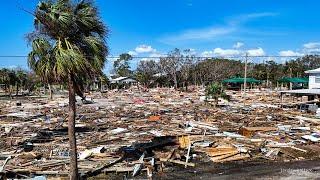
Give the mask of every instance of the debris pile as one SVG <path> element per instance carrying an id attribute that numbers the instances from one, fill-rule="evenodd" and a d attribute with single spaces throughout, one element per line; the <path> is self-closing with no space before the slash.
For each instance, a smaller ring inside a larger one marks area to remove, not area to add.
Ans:
<path id="1" fill-rule="evenodd" d="M 76 133 L 78 150 L 79 171 L 83 178 L 103 173 L 117 173 L 126 172 L 133 176 L 139 175 L 142 171 L 150 179 L 154 173 L 165 172 L 168 167 L 179 166 L 190 168 L 194 167 L 200 162 L 223 163 L 237 161 L 291 161 L 320 158 L 320 120 L 312 114 L 294 109 L 281 108 L 278 96 L 265 91 L 251 92 L 244 97 L 238 92 L 228 92 L 232 97 L 230 102 L 223 101 L 217 108 L 211 107 L 209 103 L 203 101 L 204 90 L 198 89 L 194 92 L 180 92 L 170 89 L 153 89 L 148 92 L 141 92 L 135 88 L 130 90 L 100 94 L 96 93 L 91 96 L 93 103 L 83 103 L 78 98 L 77 105 Z M 55 176 L 67 176 L 69 168 L 69 159 L 67 127 L 68 102 L 66 97 L 61 97 L 47 103 L 46 99 L 36 98 L 17 100 L 3 100 L 1 104 L 0 119 L 0 176 L 27 177 L 38 175 Z"/>

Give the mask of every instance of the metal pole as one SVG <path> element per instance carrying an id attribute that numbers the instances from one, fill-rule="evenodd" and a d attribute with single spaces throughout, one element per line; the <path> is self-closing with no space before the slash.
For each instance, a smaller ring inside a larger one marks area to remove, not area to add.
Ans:
<path id="1" fill-rule="evenodd" d="M 244 96 L 246 93 L 246 87 L 247 79 L 246 81 L 247 77 L 247 67 L 248 53 L 246 53 L 245 58 L 245 67 L 244 82 Z"/>

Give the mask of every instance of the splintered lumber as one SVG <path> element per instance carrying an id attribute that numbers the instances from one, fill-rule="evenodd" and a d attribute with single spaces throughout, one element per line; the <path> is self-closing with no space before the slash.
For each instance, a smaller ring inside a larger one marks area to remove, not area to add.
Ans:
<path id="1" fill-rule="evenodd" d="M 306 154 L 307 150 L 299 148 L 292 146 L 290 146 L 290 148 L 300 151 L 305 152 Z"/>
<path id="2" fill-rule="evenodd" d="M 187 148 L 188 148 L 191 143 L 190 138 L 190 136 L 183 136 L 179 137 L 179 142 L 180 148 L 186 149 Z"/>
<path id="3" fill-rule="evenodd" d="M 188 150 L 186 158 L 186 163 L 188 163 L 190 152 L 191 148 L 191 144 L 189 144 Z M 185 169 L 187 166 L 188 165 L 185 165 Z"/>
<path id="4" fill-rule="evenodd" d="M 6 165 L 9 161 L 11 158 L 11 156 L 7 157 L 5 161 L 1 167 L 0 168 L 0 172 L 4 172 L 3 171 Z"/>
<path id="5" fill-rule="evenodd" d="M 144 152 L 139 159 L 139 161 L 140 163 L 135 165 L 134 168 L 132 175 L 133 177 L 137 175 L 139 173 L 143 166 L 145 154 Z"/>
<path id="6" fill-rule="evenodd" d="M 256 132 L 263 132 L 274 131 L 279 130 L 275 127 L 241 127 L 239 130 L 239 134 L 243 135 L 244 136 L 249 137 L 253 136 Z"/>
<path id="7" fill-rule="evenodd" d="M 195 167 L 195 164 L 193 163 L 187 162 L 189 163 L 187 163 L 183 161 L 170 159 L 160 158 L 160 161 L 165 162 L 169 162 L 182 165 L 188 166 Z"/>
<path id="8" fill-rule="evenodd" d="M 42 175 L 60 175 L 61 176 L 62 175 L 67 176 L 69 173 L 69 171 L 36 171 L 35 174 Z"/>
<path id="9" fill-rule="evenodd" d="M 207 154 L 208 155 L 212 157 L 224 155 L 228 154 L 237 153 L 238 153 L 238 150 L 236 148 L 232 147 L 218 147 L 214 148 L 209 148 L 205 149 L 205 151 Z"/>
<path id="10" fill-rule="evenodd" d="M 296 116 L 295 118 L 299 120 L 305 121 L 318 125 L 320 124 L 320 119 L 314 118 L 305 117 L 301 116 Z"/>
<path id="11" fill-rule="evenodd" d="M 251 157 L 250 156 L 249 154 L 235 154 L 237 155 L 230 156 L 226 158 L 213 161 L 216 162 L 223 162 L 234 161 L 243 160 Z"/>
<path id="12" fill-rule="evenodd" d="M 211 159 L 213 162 L 217 162 L 224 159 L 228 158 L 235 155 L 239 153 L 240 152 L 234 152 L 230 153 L 218 156 L 211 157 Z"/>
<path id="13" fill-rule="evenodd" d="M 123 172 L 130 172 L 134 170 L 134 167 L 111 167 L 113 168 L 108 168 L 102 171 L 106 173 L 109 172 L 118 172 L 116 173 Z"/>

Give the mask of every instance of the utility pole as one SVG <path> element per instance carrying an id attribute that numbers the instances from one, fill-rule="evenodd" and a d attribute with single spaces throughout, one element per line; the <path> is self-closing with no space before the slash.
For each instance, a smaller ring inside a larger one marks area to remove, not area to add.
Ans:
<path id="1" fill-rule="evenodd" d="M 244 82 L 244 96 L 246 94 L 246 90 L 247 76 L 247 65 L 248 57 L 248 53 L 246 53 L 245 58 L 245 67 Z"/>

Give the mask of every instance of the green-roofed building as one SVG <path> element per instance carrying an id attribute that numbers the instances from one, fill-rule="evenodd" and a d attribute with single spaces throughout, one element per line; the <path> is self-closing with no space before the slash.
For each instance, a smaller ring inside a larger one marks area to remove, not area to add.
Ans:
<path id="1" fill-rule="evenodd" d="M 295 77 L 293 78 L 285 77 L 280 79 L 279 78 L 278 82 L 283 83 L 304 83 L 304 84 L 308 83 L 308 78 L 301 78 Z"/>
<path id="2" fill-rule="evenodd" d="M 305 88 L 306 85 L 307 87 L 309 80 L 308 82 L 308 78 L 304 78 L 294 77 L 293 78 L 289 77 L 284 77 L 278 80 L 278 82 L 282 84 L 283 87 L 284 84 L 288 85 L 289 83 L 289 89 L 301 89 Z"/>
<path id="3" fill-rule="evenodd" d="M 238 78 L 232 78 L 223 80 L 222 83 L 226 85 L 227 85 L 228 89 L 241 89 L 241 86 L 244 84 L 245 78 L 240 78 L 236 77 Z M 246 83 L 250 85 L 251 87 L 256 84 L 259 84 L 263 81 L 257 80 L 258 79 L 248 77 L 247 79 L 246 77 Z"/>
<path id="4" fill-rule="evenodd" d="M 225 83 L 236 83 L 243 84 L 244 82 L 244 78 L 229 78 L 231 79 L 226 79 L 221 82 Z M 254 78 L 246 78 L 246 82 L 250 84 L 256 84 L 261 83 L 261 81 Z"/>

